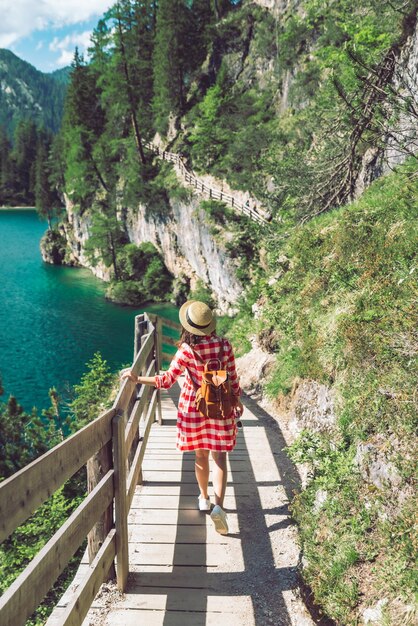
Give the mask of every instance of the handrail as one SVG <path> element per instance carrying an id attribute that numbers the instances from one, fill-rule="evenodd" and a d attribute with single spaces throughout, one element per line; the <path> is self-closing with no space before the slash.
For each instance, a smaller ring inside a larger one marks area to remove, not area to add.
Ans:
<path id="1" fill-rule="evenodd" d="M 95 552 L 90 554 L 90 566 L 67 606 L 51 617 L 51 624 L 78 626 L 82 623 L 101 584 L 107 580 L 116 556 L 117 567 L 116 572 L 118 588 L 124 592 L 128 573 L 127 516 L 136 486 L 142 479 L 142 463 L 151 426 L 156 419 L 162 424 L 160 390 L 143 387 L 137 396 L 137 386 L 127 379 L 121 385 L 112 407 L 82 429 L 0 484 L 0 540 L 4 540 L 38 508 L 43 502 L 92 457 L 108 453 L 110 444 L 114 452 L 110 454 L 110 468 L 95 480 L 89 475 L 90 492 L 81 503 L 0 598 L 0 622 L 2 626 L 22 626 L 38 606 L 77 550 L 94 527 L 97 532 L 104 524 L 99 524 L 106 511 L 111 511 L 111 522 L 99 539 Z M 135 319 L 135 356 L 132 368 L 135 373 L 151 375 L 159 371 L 162 353 L 162 319 L 146 313 Z M 141 418 L 144 424 L 142 437 L 138 436 Z"/>
<path id="2" fill-rule="evenodd" d="M 182 178 L 185 183 L 194 187 L 196 191 L 207 195 L 212 199 L 221 201 L 244 214 L 254 221 L 261 223 L 266 223 L 271 221 L 271 214 L 264 210 L 250 207 L 249 202 L 244 204 L 231 195 L 226 193 L 219 189 L 211 187 L 206 184 L 200 179 L 195 176 L 188 170 L 184 160 L 179 154 L 169 152 L 150 142 L 144 142 L 144 147 L 155 153 L 161 159 L 175 163 L 178 167 Z M 253 206 L 255 207 L 254 201 Z"/>

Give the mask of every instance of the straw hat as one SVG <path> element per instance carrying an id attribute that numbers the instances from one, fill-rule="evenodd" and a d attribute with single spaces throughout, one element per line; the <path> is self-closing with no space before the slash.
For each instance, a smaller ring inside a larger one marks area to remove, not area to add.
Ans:
<path id="1" fill-rule="evenodd" d="M 195 335 L 202 336 L 209 335 L 214 331 L 216 322 L 213 314 L 210 308 L 205 303 L 198 301 L 191 300 L 184 303 L 181 307 L 179 313 L 180 322 L 186 330 Z"/>

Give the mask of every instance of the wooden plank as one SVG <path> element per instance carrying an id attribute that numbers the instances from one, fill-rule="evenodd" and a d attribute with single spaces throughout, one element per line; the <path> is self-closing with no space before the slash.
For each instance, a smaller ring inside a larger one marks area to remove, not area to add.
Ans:
<path id="1" fill-rule="evenodd" d="M 24 522 L 27 518 L 92 456 L 106 444 L 111 438 L 111 421 L 115 413 L 113 408 L 104 413 L 95 420 L 7 479 L 0 484 L 0 542 L 4 541 L 18 526 Z"/>
<path id="2" fill-rule="evenodd" d="M 209 610 L 218 612 L 219 618 L 226 613 L 235 614 L 237 611 L 242 614 L 251 608 L 251 600 L 249 596 L 244 595 L 233 597 L 226 595 L 217 594 L 206 589 L 193 589 L 192 593 L 189 589 L 178 588 L 174 590 L 169 587 L 149 587 L 142 591 L 136 587 L 132 593 L 127 593 L 125 597 L 118 603 L 118 610 L 126 609 L 134 611 L 136 609 L 147 609 L 150 611 L 165 611 L 171 613 L 171 611 L 180 611 L 189 613 L 194 611 L 206 613 Z"/>
<path id="3" fill-rule="evenodd" d="M 182 527 L 189 528 L 193 526 L 205 526 L 212 534 L 213 524 L 209 514 L 205 511 L 199 511 L 195 509 L 132 509 L 129 513 L 129 522 L 128 527 L 130 532 L 135 525 L 151 525 L 156 526 L 160 525 L 167 526 L 174 526 L 178 528 Z M 228 518 L 228 522 L 231 532 L 238 532 L 239 528 L 238 518 L 238 514 L 227 510 Z"/>
<path id="4" fill-rule="evenodd" d="M 154 347 L 154 332 L 152 331 L 145 335 L 141 339 L 142 345 L 140 350 L 138 353 L 132 366 L 132 371 L 136 374 L 140 374 L 146 363 L 147 359 Z M 118 393 L 115 399 L 113 406 L 114 409 L 120 411 L 126 411 L 135 389 L 134 383 L 129 379 L 125 379 L 121 385 Z M 151 321 L 148 325 L 152 326 Z"/>
<path id="5" fill-rule="evenodd" d="M 203 611 L 196 612 L 192 611 L 152 610 L 143 609 L 131 610 L 126 610 L 120 609 L 112 612 L 104 626 L 165 626 L 169 624 L 171 626 L 220 626 L 237 626 L 241 624 L 250 624 L 255 622 L 248 621 L 249 617 L 243 612 L 234 611 L 234 613 L 223 616 L 217 611 L 213 612 Z"/>
<path id="6" fill-rule="evenodd" d="M 131 447 L 136 435 L 140 419 L 144 409 L 148 402 L 152 387 L 148 385 L 142 385 L 140 392 L 139 399 L 135 403 L 125 429 L 125 443 L 127 456 L 129 454 Z M 152 376 L 155 372 L 155 360 L 153 360 L 150 365 L 146 373 L 146 376 Z"/>
<path id="7" fill-rule="evenodd" d="M 166 353 L 168 352 L 164 351 L 162 353 L 162 358 L 163 362 L 166 362 L 171 363 L 172 360 L 175 355 L 175 352 L 171 353 Z"/>
<path id="8" fill-rule="evenodd" d="M 149 482 L 156 482 L 177 483 L 181 484 L 188 483 L 196 483 L 195 473 L 191 471 L 179 471 L 161 472 L 148 470 L 143 474 L 143 479 Z M 253 472 L 234 472 L 232 481 L 231 471 L 229 474 L 228 479 L 228 485 L 237 484 L 245 484 L 254 480 Z"/>
<path id="9" fill-rule="evenodd" d="M 68 562 L 98 518 L 109 505 L 113 496 L 113 470 L 110 470 L 102 480 L 47 543 L 6 591 L 0 599 L 0 623 L 4 626 L 19 626 L 24 624 L 26 620 L 34 611 L 58 577 L 65 568 Z"/>
<path id="10" fill-rule="evenodd" d="M 106 626 L 137 626 L 141 624 L 148 626 L 165 626 L 168 624 L 171 626 L 220 626 L 237 626 L 241 624 L 254 624 L 255 622 L 251 620 L 251 615 L 247 612 L 219 613 L 219 611 L 173 611 L 169 610 L 155 611 L 145 609 L 129 610 L 117 609 L 111 615 L 112 622 L 105 622 Z"/>
<path id="11" fill-rule="evenodd" d="M 145 336 L 143 338 L 143 343 L 141 349 L 136 358 L 133 364 L 132 369 L 136 374 L 140 374 L 146 362 L 146 360 L 154 346 L 154 332 L 150 332 Z"/>
<path id="12" fill-rule="evenodd" d="M 132 502 L 132 508 L 140 508 L 144 509 L 148 508 L 165 509 L 197 509 L 197 494 L 199 490 L 196 483 L 195 495 L 169 495 L 165 496 L 159 495 L 135 495 Z M 225 496 L 225 508 L 236 508 L 236 501 L 235 496 Z M 246 496 L 240 496 L 243 498 Z"/>
<path id="13" fill-rule="evenodd" d="M 154 389 L 145 420 L 145 429 L 142 440 L 137 448 L 128 477 L 127 488 L 127 507 L 129 511 L 136 487 L 138 482 L 138 478 L 142 468 L 142 463 L 146 448 L 148 438 L 151 427 L 154 421 L 157 401 L 157 389 Z"/>
<path id="14" fill-rule="evenodd" d="M 198 589 L 203 589 L 208 590 L 213 586 L 217 568 L 196 567 L 192 566 L 177 568 L 173 571 L 173 567 L 143 566 L 136 566 L 135 575 L 132 582 L 129 587 L 130 593 L 143 591 L 147 587 L 163 587 L 171 589 L 181 588 Z"/>
<path id="15" fill-rule="evenodd" d="M 150 457 L 144 459 L 142 467 L 143 470 L 171 471 L 174 470 L 186 470 L 190 471 L 194 470 L 195 463 L 193 459 L 167 459 L 163 457 L 157 458 L 148 458 Z M 251 461 L 247 459 L 242 460 L 234 459 L 231 462 L 228 458 L 228 469 L 230 469 L 232 464 L 234 471 L 250 471 L 252 467 Z M 210 467 L 211 465 L 211 461 L 209 461 Z"/>
<path id="16" fill-rule="evenodd" d="M 176 339 L 167 335 L 164 335 L 163 338 L 163 343 L 167 345 L 173 346 L 177 348 L 178 340 L 179 339 Z"/>
<path id="17" fill-rule="evenodd" d="M 170 320 L 166 318 L 162 317 L 162 325 L 171 329 L 172 329 L 176 330 L 180 332 L 181 328 L 181 325 L 177 322 Z"/>
<path id="18" fill-rule="evenodd" d="M 190 543 L 195 544 L 201 543 L 206 544 L 214 544 L 227 543 L 224 537 L 218 533 L 210 533 L 208 537 L 207 526 L 201 525 L 180 526 L 174 525 L 154 524 L 156 525 L 134 525 L 129 527 L 129 541 L 136 543 L 153 543 L 186 544 Z"/>
<path id="19" fill-rule="evenodd" d="M 198 489 L 196 486 L 191 484 L 179 485 L 152 484 L 145 482 L 139 487 L 138 487 L 135 495 L 139 497 L 146 496 L 172 496 L 176 495 L 187 496 L 195 496 L 197 500 Z M 229 496 L 235 495 L 242 496 L 253 494 L 258 490 L 255 486 L 247 485 L 228 485 L 226 489 L 226 495 Z M 211 482 L 209 482 L 209 492 L 211 492 L 213 488 Z"/>
<path id="20" fill-rule="evenodd" d="M 128 547 L 127 515 L 128 509 L 126 495 L 126 469 L 127 459 L 125 449 L 124 420 L 122 415 L 117 415 L 113 420 L 114 462 L 115 496 L 115 520 L 116 536 L 117 566 L 116 571 L 118 589 L 123 593 L 126 587 L 129 568 Z"/>
<path id="21" fill-rule="evenodd" d="M 186 510 L 168 509 L 150 509 L 146 510 L 142 509 L 131 509 L 129 516 L 129 525 L 134 524 L 173 524 L 206 525 L 206 515 L 197 510 L 185 509 Z"/>
<path id="22" fill-rule="evenodd" d="M 231 538 L 229 538 L 228 549 L 222 544 L 212 544 L 208 550 L 204 543 L 194 544 L 170 544 L 160 543 L 148 544 L 130 543 L 130 561 L 132 565 L 138 564 L 143 565 L 163 565 L 186 566 L 216 566 L 232 559 L 237 559 L 236 569 L 244 569 L 242 558 L 241 547 L 236 543 L 231 543 Z M 211 528 L 207 532 L 215 533 L 215 529 Z"/>
<path id="23" fill-rule="evenodd" d="M 134 331 L 134 355 L 133 359 L 134 361 L 140 349 L 141 345 L 141 337 L 143 333 L 144 325 L 144 316 L 145 315 L 142 314 L 135 316 Z"/>
<path id="24" fill-rule="evenodd" d="M 46 623 L 46 626 L 79 626 L 88 612 L 101 585 L 106 579 L 109 570 L 116 554 L 116 530 L 112 529 L 107 536 L 95 558 L 87 570 L 83 579 L 66 607 L 59 611 L 53 613 Z"/>
<path id="25" fill-rule="evenodd" d="M 162 321 L 160 317 L 158 317 L 156 323 L 156 353 L 157 359 L 156 370 L 158 374 L 162 367 Z M 157 394 L 157 410 L 158 422 L 161 426 L 163 424 L 162 407 L 162 394 L 161 389 L 158 389 Z"/>

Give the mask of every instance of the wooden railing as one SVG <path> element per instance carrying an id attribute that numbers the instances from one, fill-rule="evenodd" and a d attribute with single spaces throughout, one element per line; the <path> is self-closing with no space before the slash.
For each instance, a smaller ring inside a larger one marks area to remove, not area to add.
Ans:
<path id="1" fill-rule="evenodd" d="M 89 494 L 0 598 L 0 626 L 22 626 L 38 606 L 88 535 L 90 567 L 70 602 L 60 616 L 58 624 L 76 626 L 81 624 L 102 582 L 106 581 L 113 570 L 115 556 L 117 585 L 122 592 L 125 588 L 129 571 L 127 517 L 136 486 L 142 479 L 141 469 L 150 429 L 156 418 L 162 425 L 160 391 L 150 386 L 142 386 L 138 395 L 137 386 L 127 379 L 121 385 L 112 407 L 79 431 L 0 484 L 0 542 L 5 539 L 60 487 L 86 463 L 92 468 L 88 477 Z M 162 320 L 156 316 L 144 314 L 136 317 L 133 372 L 150 376 L 159 371 L 162 358 Z M 170 327 L 179 325 L 169 322 Z"/>
<path id="2" fill-rule="evenodd" d="M 259 223 L 268 223 L 271 219 L 271 214 L 264 210 L 256 207 L 255 203 L 243 203 L 233 196 L 224 192 L 219 189 L 211 187 L 195 176 L 188 170 L 184 160 L 180 155 L 163 150 L 156 145 L 150 142 L 145 142 L 143 146 L 155 153 L 161 159 L 172 162 L 176 164 L 185 183 L 193 187 L 198 192 L 206 195 L 211 199 L 218 200 L 230 206 L 234 209 L 246 215 L 251 219 Z"/>

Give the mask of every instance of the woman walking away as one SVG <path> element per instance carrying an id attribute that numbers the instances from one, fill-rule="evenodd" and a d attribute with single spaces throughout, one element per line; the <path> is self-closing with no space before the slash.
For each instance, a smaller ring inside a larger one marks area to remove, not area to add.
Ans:
<path id="1" fill-rule="evenodd" d="M 199 488 L 198 507 L 200 511 L 210 511 L 211 505 L 208 492 L 209 470 L 209 452 L 213 460 L 213 481 L 215 505 L 211 513 L 215 528 L 221 534 L 228 534 L 228 527 L 226 514 L 223 508 L 227 479 L 227 453 L 235 447 L 237 430 L 236 421 L 242 415 L 243 406 L 239 398 L 241 392 L 236 371 L 233 350 L 229 341 L 220 337 L 215 334 L 215 318 L 210 308 L 204 302 L 189 300 L 181 308 L 179 314 L 182 330 L 179 347 L 172 361 L 168 371 L 153 377 L 136 376 L 130 369 L 122 373 L 123 378 L 128 378 L 136 383 L 153 385 L 159 388 L 169 389 L 184 371 L 185 379 L 179 400 L 177 424 L 177 448 L 181 451 L 195 451 L 195 473 Z M 207 418 L 197 410 L 195 405 L 196 391 L 200 386 L 205 365 L 220 361 L 219 369 L 226 369 L 236 402 L 230 414 L 220 419 Z"/>

